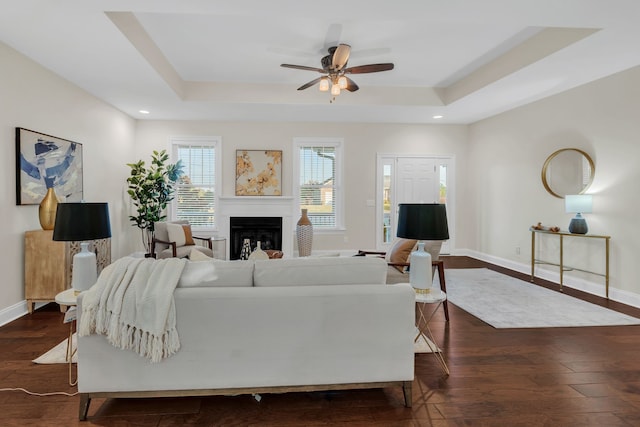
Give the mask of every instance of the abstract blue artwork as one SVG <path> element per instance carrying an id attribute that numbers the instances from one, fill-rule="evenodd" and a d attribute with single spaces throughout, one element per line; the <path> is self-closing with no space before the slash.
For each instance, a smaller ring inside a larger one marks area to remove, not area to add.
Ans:
<path id="1" fill-rule="evenodd" d="M 83 200 L 83 181 L 82 144 L 21 128 L 16 128 L 16 204 L 21 205 L 39 204 L 45 195 L 48 188 L 53 188 L 60 202 L 78 202 Z"/>

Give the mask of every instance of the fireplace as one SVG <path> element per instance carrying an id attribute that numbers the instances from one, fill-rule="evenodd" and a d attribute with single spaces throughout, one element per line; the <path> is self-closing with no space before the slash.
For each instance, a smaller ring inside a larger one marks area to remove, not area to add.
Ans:
<path id="1" fill-rule="evenodd" d="M 258 240 L 261 242 L 261 249 L 266 250 L 271 249 L 282 250 L 282 217 L 230 217 L 229 224 L 230 222 L 230 259 L 235 260 L 239 259 L 244 239 L 249 239 L 252 250 L 256 248 Z"/>
<path id="2" fill-rule="evenodd" d="M 226 239 L 227 259 L 232 259 L 232 253 L 231 248 L 233 240 L 230 234 L 231 230 L 231 218 L 238 217 L 259 217 L 255 220 L 272 217 L 281 218 L 281 246 L 280 250 L 284 253 L 284 257 L 292 257 L 294 253 L 294 237 L 295 223 L 299 216 L 299 208 L 295 203 L 294 198 L 289 196 L 281 196 L 277 197 L 269 196 L 265 197 L 261 196 L 236 196 L 230 197 L 220 196 L 219 201 L 219 208 L 216 212 L 216 220 L 218 224 L 218 237 Z M 235 256 L 238 257 L 240 253 L 238 249 Z"/>

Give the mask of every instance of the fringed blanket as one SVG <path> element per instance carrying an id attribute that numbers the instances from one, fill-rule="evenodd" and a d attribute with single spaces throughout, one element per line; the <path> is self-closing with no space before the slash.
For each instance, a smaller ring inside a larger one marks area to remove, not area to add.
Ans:
<path id="1" fill-rule="evenodd" d="M 95 333 L 105 335 L 110 344 L 122 349 L 129 349 L 154 362 L 158 362 L 180 350 L 180 343 L 176 328 L 176 317 L 173 293 L 186 263 L 185 259 L 171 258 L 160 260 L 126 257 L 118 260 L 103 270 L 95 285 L 83 293 L 82 308 L 78 332 L 81 337 Z"/>

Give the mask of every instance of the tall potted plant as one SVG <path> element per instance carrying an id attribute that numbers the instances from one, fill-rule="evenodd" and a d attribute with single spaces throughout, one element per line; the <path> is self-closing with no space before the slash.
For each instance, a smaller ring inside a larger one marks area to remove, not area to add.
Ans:
<path id="1" fill-rule="evenodd" d="M 168 164 L 169 156 L 164 149 L 160 152 L 153 150 L 151 165 L 147 168 L 143 160 L 127 164 L 131 169 L 131 175 L 127 178 L 128 188 L 128 193 L 132 199 L 137 215 L 130 215 L 130 219 L 141 231 L 141 237 L 147 253 L 150 253 L 156 222 L 166 219 L 165 211 L 168 204 L 174 198 L 175 184 L 183 173 L 183 166 L 180 160 L 174 164 Z"/>

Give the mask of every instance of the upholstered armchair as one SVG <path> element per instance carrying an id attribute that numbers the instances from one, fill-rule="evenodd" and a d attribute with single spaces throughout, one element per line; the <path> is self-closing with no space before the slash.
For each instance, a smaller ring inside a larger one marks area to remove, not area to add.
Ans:
<path id="1" fill-rule="evenodd" d="M 386 261 L 390 267 L 393 267 L 401 273 L 408 273 L 408 270 L 411 252 L 416 249 L 418 241 L 410 239 L 397 238 L 393 241 L 389 250 L 385 252 L 379 251 L 371 251 L 359 250 L 357 255 L 360 256 L 372 255 L 385 258 Z M 433 261 L 439 261 L 440 251 L 441 251 L 442 241 L 425 241 L 425 251 L 429 252 Z"/>
<path id="2" fill-rule="evenodd" d="M 155 223 L 155 235 L 152 242 L 151 253 L 157 258 L 164 258 L 175 257 L 182 258 L 189 257 L 192 250 L 196 250 L 209 257 L 213 257 L 212 243 L 210 238 L 193 236 L 189 222 L 185 220 L 170 222 L 159 222 Z M 196 240 L 200 243 L 196 245 Z"/>

